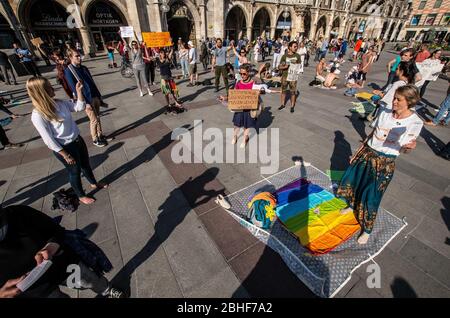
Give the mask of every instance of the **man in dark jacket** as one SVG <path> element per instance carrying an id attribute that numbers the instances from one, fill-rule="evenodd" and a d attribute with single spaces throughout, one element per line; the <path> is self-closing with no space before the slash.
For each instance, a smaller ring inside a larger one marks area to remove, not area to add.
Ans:
<path id="1" fill-rule="evenodd" d="M 0 298 L 23 297 L 47 297 L 53 294 L 60 284 L 64 284 L 71 273 L 67 271 L 69 265 L 79 266 L 81 276 L 72 288 L 88 288 L 101 295 L 110 298 L 124 298 L 124 293 L 110 286 L 105 277 L 94 272 L 83 263 L 80 258 L 65 242 L 65 229 L 57 224 L 48 216 L 30 207 L 22 205 L 0 208 Z M 27 273 L 46 260 L 51 260 L 52 264 L 44 274 L 33 284 L 27 290 L 22 292 L 16 285 L 25 278 Z"/>
<path id="2" fill-rule="evenodd" d="M 99 114 L 101 103 L 101 95 L 97 87 L 89 70 L 85 66 L 81 65 L 81 56 L 79 52 L 73 49 L 68 49 L 68 56 L 70 60 L 70 63 L 64 71 L 64 75 L 72 92 L 76 92 L 75 86 L 78 81 L 77 76 L 83 83 L 83 94 L 85 98 L 87 106 L 86 107 L 86 114 L 88 115 L 90 122 L 90 130 L 93 144 L 98 147 L 103 147 L 107 145 L 106 137 L 103 134 Z"/>
<path id="3" fill-rule="evenodd" d="M 0 52 L 0 69 L 4 78 L 4 83 L 5 81 L 6 85 L 11 85 L 11 83 L 8 72 L 10 73 L 13 80 L 13 84 L 17 86 L 16 78 L 8 58 L 7 54 L 1 51 Z"/>

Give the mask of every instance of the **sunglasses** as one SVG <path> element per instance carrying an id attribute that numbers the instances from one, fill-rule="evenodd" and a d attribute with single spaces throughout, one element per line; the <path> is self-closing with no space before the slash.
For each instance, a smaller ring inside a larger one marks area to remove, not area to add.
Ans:
<path id="1" fill-rule="evenodd" d="M 245 72 L 241 72 L 238 74 L 247 76 L 249 74 Z"/>

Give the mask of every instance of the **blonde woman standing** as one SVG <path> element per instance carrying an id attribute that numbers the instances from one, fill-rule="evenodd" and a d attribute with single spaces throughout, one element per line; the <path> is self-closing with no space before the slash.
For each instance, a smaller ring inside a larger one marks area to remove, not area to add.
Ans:
<path id="1" fill-rule="evenodd" d="M 83 86 L 81 82 L 77 82 L 76 86 L 76 90 L 78 98 L 76 102 L 54 99 L 55 94 L 53 88 L 48 80 L 43 77 L 32 77 L 27 82 L 27 90 L 32 102 L 34 108 L 31 118 L 33 124 L 39 133 L 47 147 L 52 150 L 57 159 L 64 165 L 69 174 L 69 181 L 73 189 L 82 203 L 87 204 L 91 204 L 96 200 L 86 195 L 81 183 L 81 171 L 90 183 L 92 189 L 101 188 L 106 188 L 107 184 L 98 183 L 93 174 L 89 161 L 89 156 L 87 148 L 78 128 L 72 117 L 71 112 L 79 112 L 85 110 L 86 105 L 83 93 Z"/>

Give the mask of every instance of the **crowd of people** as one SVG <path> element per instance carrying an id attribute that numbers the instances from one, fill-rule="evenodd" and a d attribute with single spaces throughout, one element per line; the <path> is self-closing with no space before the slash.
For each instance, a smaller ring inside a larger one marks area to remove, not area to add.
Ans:
<path id="1" fill-rule="evenodd" d="M 140 96 L 154 97 L 158 71 L 161 91 L 165 97 L 167 111 L 176 115 L 186 111 L 181 101 L 173 70 L 181 69 L 181 80 L 189 80 L 188 88 L 200 85 L 197 65 L 201 64 L 206 75 L 213 71 L 215 92 L 219 92 L 221 79 L 226 93 L 218 98 L 223 102 L 227 101 L 230 90 L 258 90 L 264 93 L 280 93 L 281 104 L 277 110 L 282 111 L 290 100 L 290 112 L 294 113 L 299 94 L 298 82 L 312 55 L 316 63 L 315 75 L 311 85 L 325 89 L 336 89 L 339 84 L 340 66 L 344 63 L 355 63 L 345 77 L 346 96 L 353 96 L 366 86 L 373 64 L 377 62 L 385 44 L 383 40 L 357 39 L 355 43 L 341 38 L 320 38 L 315 41 L 300 37 L 291 39 L 285 35 L 271 41 L 260 36 L 252 42 L 242 39 L 237 40 L 207 39 L 200 41 L 198 50 L 192 41 L 184 42 L 181 38 L 169 47 L 153 48 L 136 39 L 107 43 L 108 68 L 117 68 L 114 53 L 119 52 L 123 65 L 131 65 Z M 450 89 L 435 118 L 422 120 L 415 110 L 425 95 L 428 84 L 448 71 L 449 63 L 443 59 L 441 49 L 430 52 L 424 43 L 418 52 L 406 47 L 387 64 L 387 78 L 384 86 L 373 91 L 372 101 L 378 106 L 367 117 L 373 129 L 353 156 L 335 194 L 348 204 L 340 213 L 354 213 L 362 228 L 357 243 L 366 244 L 370 237 L 381 200 L 394 173 L 396 159 L 400 154 L 412 151 L 424 123 L 433 126 L 450 123 Z M 66 47 L 54 49 L 48 58 L 55 63 L 56 78 L 66 94 L 66 100 L 55 98 L 54 89 L 48 79 L 42 76 L 32 59 L 32 53 L 15 42 L 15 52 L 31 76 L 25 85 L 33 106 L 31 121 L 47 147 L 67 170 L 69 183 L 81 203 L 91 205 L 96 199 L 87 194 L 82 185 L 81 172 L 87 180 L 91 189 L 106 189 L 108 184 L 97 181 L 91 168 L 87 146 L 71 113 L 84 111 L 89 120 L 91 138 L 94 146 L 105 147 L 112 139 L 105 134 L 101 122 L 100 107 L 107 107 L 89 69 L 83 65 L 81 48 L 69 43 Z M 83 285 L 106 297 L 124 297 L 123 292 L 111 286 L 100 271 L 95 271 L 78 255 L 66 240 L 67 232 L 42 213 L 24 206 L 12 206 L 0 209 L 0 297 L 31 296 L 48 296 L 67 276 L 64 268 L 69 264 L 79 264 L 82 270 Z M 244 130 L 241 148 L 245 148 L 250 138 L 249 130 L 257 127 L 262 108 L 233 112 L 234 135 L 230 143 L 237 144 L 240 130 Z M 56 263 L 51 271 L 27 293 L 22 293 L 16 286 L 32 268 L 51 258 Z M 442 63 L 442 70 L 424 78 L 420 70 L 420 62 L 438 68 Z M 0 141 L 6 149 L 22 146 L 10 142 L 0 125 Z M 0 53 L 0 66 L 7 82 L 9 65 Z M 14 118 L 20 116 L 9 111 L 0 100 L 1 109 Z M 23 242 L 25 248 L 18 250 L 10 247 Z M 272 62 L 265 62 L 268 56 L 272 56 Z"/>

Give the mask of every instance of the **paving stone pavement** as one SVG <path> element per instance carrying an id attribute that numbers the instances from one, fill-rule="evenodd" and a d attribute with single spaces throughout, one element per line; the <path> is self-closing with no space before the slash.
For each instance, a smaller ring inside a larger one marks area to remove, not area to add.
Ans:
<path id="1" fill-rule="evenodd" d="M 75 213 L 65 214 L 51 210 L 52 193 L 63 187 L 68 187 L 67 177 L 63 168 L 41 141 L 28 116 L 14 120 L 7 128 L 7 134 L 13 142 L 26 142 L 22 149 L 0 151 L 0 194 L 3 205 L 23 203 L 32 206 L 53 217 L 62 217 L 61 224 L 69 229 L 81 228 L 104 250 L 115 268 L 106 276 L 134 297 L 315 297 L 289 270 L 278 255 L 251 235 L 212 201 L 220 193 L 231 193 L 261 179 L 261 164 L 243 163 L 174 163 L 170 155 L 176 143 L 170 139 L 172 131 L 180 126 L 192 128 L 195 120 L 202 120 L 203 131 L 214 126 L 224 131 L 231 126 L 232 114 L 217 99 L 212 87 L 186 88 L 187 80 L 178 80 L 182 99 L 189 111 L 176 116 L 164 114 L 164 99 L 158 87 L 153 87 L 156 96 L 139 96 L 134 80 L 122 78 L 117 70 L 108 70 L 106 60 L 85 61 L 110 107 L 102 109 L 102 125 L 106 133 L 115 137 L 108 147 L 102 149 L 88 145 L 95 176 L 112 184 L 109 188 L 95 193 L 97 202 L 90 206 L 80 206 Z M 375 260 L 381 267 L 381 289 L 368 289 L 366 265 L 357 270 L 350 281 L 336 297 L 450 297 L 450 163 L 436 155 L 436 150 L 450 140 L 449 127 L 430 128 L 424 127 L 415 152 L 398 158 L 396 172 L 381 205 L 398 217 L 405 217 L 408 225 Z M 263 96 L 266 108 L 259 120 L 260 127 L 280 129 L 280 170 L 291 166 L 293 157 L 300 156 L 320 169 L 344 170 L 348 157 L 370 130 L 363 121 L 357 119 L 348 112 L 352 98 L 344 97 L 342 85 L 336 90 L 324 90 L 307 86 L 313 77 L 315 67 L 311 64 L 305 71 L 299 84 L 300 96 L 294 115 L 287 110 L 278 111 L 279 94 Z M 385 51 L 368 76 L 369 81 L 382 86 L 386 80 L 385 65 L 394 55 Z M 443 79 L 430 84 L 425 96 L 431 104 L 438 105 L 444 98 L 448 85 Z M 88 120 L 83 112 L 75 115 L 84 139 L 89 140 Z M 63 289 L 72 297 L 93 297 L 92 292 Z M 28 113 L 32 110 L 30 103 L 11 108 L 16 113 Z M 58 98 L 65 98 L 60 85 L 55 85 Z M 348 62 L 342 66 L 341 78 L 352 65 Z M 54 72 L 44 74 L 55 84 Z M 212 73 L 208 72 L 199 78 L 212 78 Z M 20 88 L 24 88 L 25 78 L 20 78 Z M 430 114 L 437 113 L 432 107 L 428 107 Z"/>

